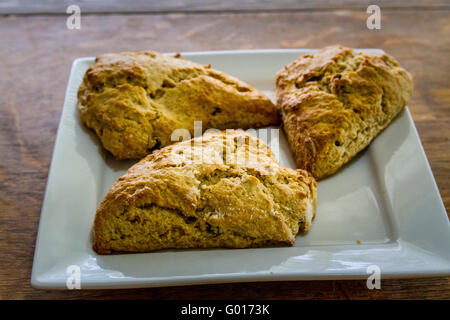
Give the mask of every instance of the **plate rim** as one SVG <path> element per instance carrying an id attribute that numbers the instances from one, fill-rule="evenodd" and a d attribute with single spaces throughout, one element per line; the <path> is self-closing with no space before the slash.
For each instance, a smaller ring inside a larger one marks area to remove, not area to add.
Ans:
<path id="1" fill-rule="evenodd" d="M 136 288 L 170 286 L 223 283 L 282 281 L 325 280 L 344 280 L 365 279 L 369 275 L 362 273 L 344 274 L 341 269 L 340 272 L 324 274 L 305 274 L 297 272 L 277 272 L 276 274 L 264 272 L 213 274 L 209 274 L 186 276 L 166 277 L 161 279 L 149 278 L 124 279 L 113 282 L 89 282 L 82 285 L 82 289 Z M 68 111 L 67 103 L 75 71 L 82 62 L 93 61 L 96 57 L 80 57 L 73 60 L 65 92 L 64 100 L 52 153 L 40 215 L 39 224 L 36 239 L 31 276 L 31 287 L 42 289 L 55 289 L 68 290 L 63 282 L 42 280 L 43 273 L 38 268 L 37 262 L 41 249 L 40 243 L 42 222 L 45 215 L 44 209 L 48 196 L 51 178 L 54 172 L 56 150 L 62 134 L 62 124 Z M 239 50 L 197 51 L 179 52 L 186 57 L 193 56 L 221 55 L 238 54 L 248 54 L 299 53 L 318 49 L 300 48 L 296 49 L 257 49 Z M 438 203 L 436 203 L 445 214 L 446 212 L 442 197 L 435 179 L 416 126 L 408 107 L 405 110 L 421 153 L 421 157 L 425 159 L 427 176 L 431 177 L 434 192 L 438 197 Z M 447 261 L 447 265 L 443 268 L 436 270 L 417 270 L 409 272 L 383 272 L 383 278 L 388 279 L 446 276 L 450 275 L 450 261 Z M 354 51 L 363 51 L 384 53 L 379 49 L 359 48 Z M 401 243 L 410 245 L 414 245 L 403 238 L 393 241 L 397 244 Z M 450 222 L 446 214 L 448 226 L 450 231 Z M 176 52 L 170 52 L 165 55 L 172 55 Z M 380 243 L 375 245 L 379 247 Z"/>

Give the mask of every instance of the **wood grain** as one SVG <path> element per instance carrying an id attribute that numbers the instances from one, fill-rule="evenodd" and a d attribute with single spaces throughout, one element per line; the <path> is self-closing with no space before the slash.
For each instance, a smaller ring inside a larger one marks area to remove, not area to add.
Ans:
<path id="1" fill-rule="evenodd" d="M 367 290 L 364 281 L 312 281 L 296 282 L 229 284 L 132 290 L 80 291 L 72 292 L 35 290 L 29 285 L 36 235 L 47 176 L 70 67 L 75 58 L 125 50 L 130 51 L 151 48 L 162 52 L 237 49 L 320 47 L 334 43 L 340 43 L 348 46 L 381 48 L 394 55 L 414 76 L 416 89 L 410 107 L 447 211 L 450 207 L 450 90 L 448 86 L 450 82 L 450 27 L 449 10 L 382 10 L 382 30 L 369 30 L 365 28 L 366 10 L 332 10 L 309 12 L 223 13 L 209 14 L 95 15 L 82 16 L 82 30 L 67 30 L 65 16 L 0 16 L 0 38 L 3 44 L 0 48 L 0 248 L 0 299 L 84 298 L 163 299 L 229 299 L 233 298 L 278 299 L 328 299 L 437 298 L 450 299 L 450 278 L 411 279 L 407 280 L 382 280 L 382 290 Z"/>
<path id="2" fill-rule="evenodd" d="M 421 0 L 279 0 L 275 1 L 267 0 L 195 0 L 136 0 L 132 1 L 110 0 L 47 0 L 43 1 L 29 0 L 1 0 L 0 5 L 0 14 L 65 14 L 68 6 L 73 5 L 78 5 L 83 13 L 192 13 L 231 12 L 235 13 L 250 12 L 291 11 L 332 10 L 337 9 L 364 10 L 370 5 L 377 4 L 383 9 L 419 8 L 424 9 L 450 8 L 450 3 L 445 0 L 429 0 L 425 2 Z"/>

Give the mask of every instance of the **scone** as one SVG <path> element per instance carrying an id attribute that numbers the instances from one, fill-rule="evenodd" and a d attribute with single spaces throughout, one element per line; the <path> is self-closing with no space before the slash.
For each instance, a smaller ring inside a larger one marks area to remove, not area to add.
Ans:
<path id="1" fill-rule="evenodd" d="M 373 139 L 395 118 L 406 105 L 412 94 L 413 84 L 411 76 L 390 56 L 386 54 L 355 53 L 352 49 L 335 44 L 310 54 L 303 55 L 280 71 L 276 77 L 276 85 L 277 105 L 281 111 L 283 126 L 286 133 L 298 167 L 310 171 L 316 179 L 320 179 L 332 174 L 370 144 Z"/>
<path id="2" fill-rule="evenodd" d="M 208 132 L 198 138 L 174 144 L 153 152 L 128 170 L 126 174 L 117 180 L 101 203 L 96 213 L 94 228 L 94 250 L 101 255 L 119 252 L 146 252 L 168 248 L 205 248 L 212 247 L 235 248 L 292 245 L 299 231 L 307 232 L 315 213 L 317 183 L 308 172 L 281 167 L 267 145 L 260 140 L 242 130 Z"/>
<path id="3" fill-rule="evenodd" d="M 102 55 L 96 58 L 95 63 L 88 68 L 78 92 L 78 107 L 81 120 L 88 127 L 94 130 L 100 139 L 104 147 L 118 159 L 133 158 L 142 158 L 153 150 L 173 143 L 171 136 L 175 129 L 186 129 L 193 135 L 194 121 L 201 121 L 202 129 L 253 128 L 279 124 L 279 116 L 275 105 L 263 94 L 240 80 L 205 66 L 180 58 L 166 56 L 156 52 L 130 52 Z"/>

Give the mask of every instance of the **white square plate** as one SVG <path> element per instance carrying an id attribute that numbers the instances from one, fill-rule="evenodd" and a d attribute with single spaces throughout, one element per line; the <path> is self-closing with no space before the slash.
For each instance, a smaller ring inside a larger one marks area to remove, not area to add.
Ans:
<path id="1" fill-rule="evenodd" d="M 351 279 L 366 278 L 368 266 L 375 265 L 380 268 L 381 278 L 450 275 L 450 223 L 409 111 L 405 111 L 361 154 L 336 175 L 319 182 L 317 214 L 311 230 L 306 236 L 298 236 L 294 247 L 248 249 L 169 250 L 151 253 L 99 256 L 92 249 L 92 226 L 97 206 L 112 184 L 133 162 L 115 160 L 104 151 L 95 135 L 83 126 L 77 115 L 77 89 L 88 66 L 93 62 L 93 58 L 80 58 L 73 63 L 49 174 L 38 234 L 31 282 L 34 287 L 64 289 L 70 272 L 69 265 L 79 266 L 82 288 L 125 288 L 229 282 L 319 279 Z M 242 51 L 183 53 L 184 57 L 239 77 L 274 98 L 274 78 L 277 71 L 300 55 L 312 50 L 256 50 Z M 281 146 L 279 151 L 280 161 L 285 166 L 294 167 L 294 161 L 284 136 L 280 132 Z"/>

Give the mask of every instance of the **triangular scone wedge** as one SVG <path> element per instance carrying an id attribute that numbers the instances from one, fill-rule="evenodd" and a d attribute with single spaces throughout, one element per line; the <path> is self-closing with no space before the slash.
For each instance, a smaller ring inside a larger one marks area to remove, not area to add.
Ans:
<path id="1" fill-rule="evenodd" d="M 352 49 L 336 45 L 300 57 L 277 73 L 276 81 L 277 104 L 281 111 L 284 129 L 286 133 L 298 167 L 309 171 L 318 179 L 331 175 L 367 146 L 403 110 L 412 94 L 413 84 L 411 76 L 390 56 L 385 54 L 355 53 Z"/>
<path id="2" fill-rule="evenodd" d="M 292 245 L 299 231 L 307 232 L 315 213 L 317 183 L 308 172 L 281 167 L 267 145 L 242 130 L 229 130 L 203 134 L 203 136 L 156 150 L 129 169 L 127 173 L 114 184 L 101 203 L 96 213 L 94 228 L 94 250 L 101 255 L 119 252 L 146 252 L 168 248 L 201 248 L 216 247 L 235 248 Z"/>
<path id="3" fill-rule="evenodd" d="M 98 135 L 104 147 L 118 159 L 135 158 L 142 158 L 154 149 L 166 146 L 172 143 L 171 135 L 175 129 L 188 129 L 193 137 L 194 121 L 201 121 L 203 130 L 210 128 L 224 129 L 233 128 L 254 128 L 279 124 L 279 116 L 276 107 L 267 96 L 236 78 L 210 68 L 181 58 L 171 57 L 152 51 L 144 52 L 109 54 L 99 56 L 86 72 L 78 93 L 78 107 L 81 120 Z"/>

